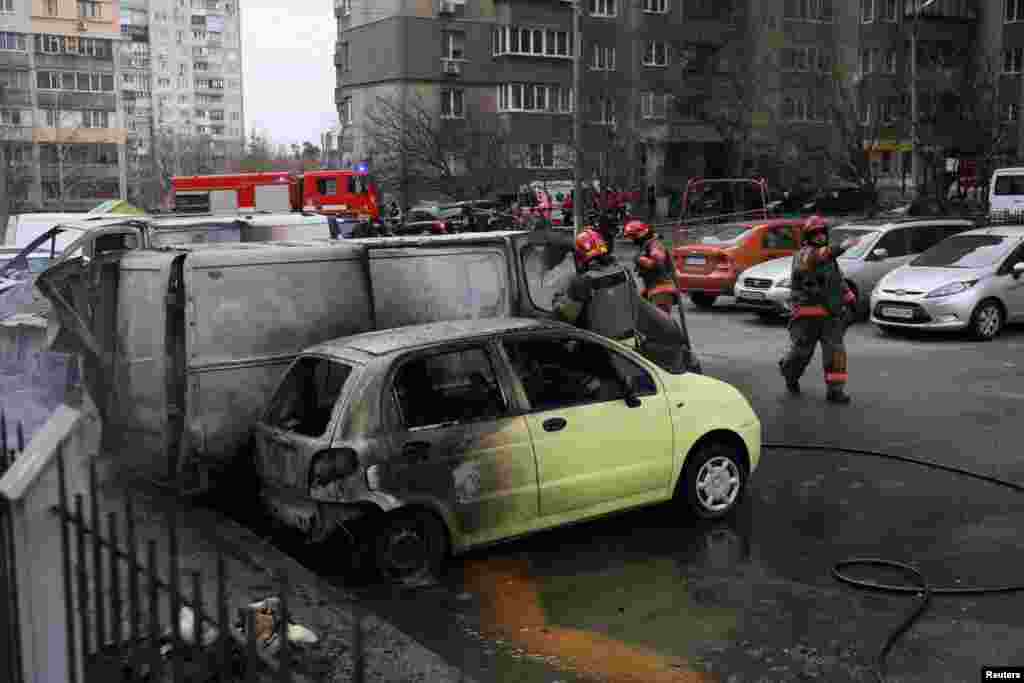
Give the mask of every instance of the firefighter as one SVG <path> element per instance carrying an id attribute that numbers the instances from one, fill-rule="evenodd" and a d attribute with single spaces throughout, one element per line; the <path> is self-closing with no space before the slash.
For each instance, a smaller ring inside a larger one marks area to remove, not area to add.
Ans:
<path id="1" fill-rule="evenodd" d="M 639 249 L 635 259 L 635 269 L 644 285 L 640 295 L 666 314 L 670 314 L 678 296 L 678 292 L 672 272 L 673 265 L 668 252 L 649 224 L 634 219 L 625 225 L 624 236 L 634 242 Z"/>
<path id="2" fill-rule="evenodd" d="M 800 392 L 799 381 L 811 359 L 818 342 L 822 347 L 822 360 L 828 401 L 843 404 L 850 403 L 850 397 L 844 392 L 847 379 L 847 357 L 843 337 L 845 332 L 847 307 L 856 299 L 845 283 L 836 260 L 838 256 L 853 246 L 857 240 L 848 240 L 838 247 L 829 245 L 827 225 L 822 217 L 815 215 L 807 220 L 803 233 L 803 246 L 793 257 L 791 280 L 792 315 L 789 325 L 791 345 L 785 357 L 778 362 L 788 390 L 794 394 Z"/>
<path id="3" fill-rule="evenodd" d="M 553 308 L 561 319 L 612 339 L 627 339 L 635 334 L 638 299 L 634 280 L 611 256 L 606 242 L 596 230 L 589 228 L 580 233 L 575 240 L 575 253 L 576 275 L 569 280 L 563 289 L 554 295 Z"/>

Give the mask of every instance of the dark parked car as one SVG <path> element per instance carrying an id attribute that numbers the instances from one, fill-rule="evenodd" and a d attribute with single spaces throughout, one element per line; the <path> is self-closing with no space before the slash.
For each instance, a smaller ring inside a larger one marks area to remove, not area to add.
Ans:
<path id="1" fill-rule="evenodd" d="M 811 212 L 825 214 L 841 214 L 864 213 L 872 209 L 877 203 L 877 193 L 873 193 L 862 188 L 850 185 L 851 186 L 834 186 L 821 189 L 811 201 L 804 205 L 804 210 Z"/>

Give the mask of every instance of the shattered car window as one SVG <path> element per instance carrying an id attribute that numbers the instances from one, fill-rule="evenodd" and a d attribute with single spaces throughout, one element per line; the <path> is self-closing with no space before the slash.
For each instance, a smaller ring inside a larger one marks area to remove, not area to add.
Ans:
<path id="1" fill-rule="evenodd" d="M 563 289 L 575 274 L 575 264 L 572 250 L 565 251 L 544 245 L 528 245 L 523 248 L 521 255 L 529 296 L 534 306 L 545 311 L 551 311 L 553 307 L 554 294 Z"/>
<path id="2" fill-rule="evenodd" d="M 472 348 L 415 359 L 407 363 L 400 369 L 395 381 L 394 390 L 405 426 L 410 429 L 439 425 L 468 422 L 495 418 L 505 413 L 507 406 L 489 357 L 482 348 Z"/>
<path id="3" fill-rule="evenodd" d="M 350 366 L 318 357 L 303 357 L 294 364 L 271 402 L 267 420 L 270 425 L 309 437 L 320 437 L 326 432 L 334 407 L 351 372 Z"/>
<path id="4" fill-rule="evenodd" d="M 613 364 L 610 352 L 600 345 L 575 339 L 535 339 L 503 342 L 514 369 L 521 381 L 532 409 L 539 411 L 554 410 L 573 405 L 617 400 L 625 397 L 625 387 Z"/>

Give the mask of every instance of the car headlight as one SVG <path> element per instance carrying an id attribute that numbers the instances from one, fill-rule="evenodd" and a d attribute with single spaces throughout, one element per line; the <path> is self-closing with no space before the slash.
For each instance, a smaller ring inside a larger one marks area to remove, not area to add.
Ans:
<path id="1" fill-rule="evenodd" d="M 979 280 L 972 280 L 970 281 L 963 281 L 950 283 L 934 290 L 925 295 L 925 298 L 936 298 L 945 297 L 961 293 L 974 286 Z"/>
<path id="2" fill-rule="evenodd" d="M 787 289 L 791 287 L 791 278 L 785 278 L 776 282 L 776 286 L 782 288 L 787 288 Z"/>

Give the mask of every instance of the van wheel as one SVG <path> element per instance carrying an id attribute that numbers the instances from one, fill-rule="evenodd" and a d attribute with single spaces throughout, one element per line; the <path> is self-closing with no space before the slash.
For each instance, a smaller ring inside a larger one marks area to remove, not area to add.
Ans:
<path id="1" fill-rule="evenodd" d="M 717 296 L 699 292 L 690 293 L 690 299 L 698 308 L 706 310 L 712 308 L 717 298 Z"/>
<path id="2" fill-rule="evenodd" d="M 972 315 L 970 329 L 972 336 L 979 341 L 990 341 L 996 337 L 1002 328 L 1004 322 L 1002 308 L 995 300 L 989 299 L 980 303 Z"/>
<path id="3" fill-rule="evenodd" d="M 374 551 L 376 566 L 381 575 L 387 580 L 408 585 L 421 585 L 437 581 L 448 549 L 447 532 L 442 522 L 431 512 L 418 509 L 402 509 L 385 516 L 374 530 Z"/>
<path id="4" fill-rule="evenodd" d="M 697 517 L 703 519 L 719 519 L 729 514 L 741 500 L 745 490 L 747 471 L 744 458 L 738 447 L 725 439 L 713 439 L 705 442 L 689 455 L 675 496 L 686 504 L 690 511 Z"/>

